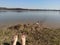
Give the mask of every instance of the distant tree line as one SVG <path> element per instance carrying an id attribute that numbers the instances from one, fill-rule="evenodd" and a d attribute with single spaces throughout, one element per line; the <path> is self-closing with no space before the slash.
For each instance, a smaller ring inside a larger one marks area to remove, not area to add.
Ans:
<path id="1" fill-rule="evenodd" d="M 60 10 L 52 9 L 30 9 L 18 8 L 12 8 L 0 7 L 0 10 L 22 10 L 33 11 L 60 11 Z"/>

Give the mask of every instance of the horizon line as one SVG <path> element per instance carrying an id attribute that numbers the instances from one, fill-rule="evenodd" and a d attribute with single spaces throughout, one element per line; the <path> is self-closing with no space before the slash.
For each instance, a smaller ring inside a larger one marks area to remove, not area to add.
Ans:
<path id="1" fill-rule="evenodd" d="M 0 7 L 1 8 L 16 8 L 27 9 L 42 9 L 53 10 L 60 10 L 60 9 L 50 8 L 30 8 L 18 7 Z"/>

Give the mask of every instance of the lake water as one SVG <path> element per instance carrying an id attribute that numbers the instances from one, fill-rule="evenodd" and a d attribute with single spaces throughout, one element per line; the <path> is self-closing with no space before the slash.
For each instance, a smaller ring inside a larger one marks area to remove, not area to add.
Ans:
<path id="1" fill-rule="evenodd" d="M 11 12 L 7 11 L 9 12 L 0 12 L 0 24 L 10 24 L 23 23 L 29 23 L 39 21 L 41 22 L 41 20 L 43 24 L 47 26 L 56 27 L 60 27 L 60 12 L 58 11 L 32 11 L 20 12 Z"/>

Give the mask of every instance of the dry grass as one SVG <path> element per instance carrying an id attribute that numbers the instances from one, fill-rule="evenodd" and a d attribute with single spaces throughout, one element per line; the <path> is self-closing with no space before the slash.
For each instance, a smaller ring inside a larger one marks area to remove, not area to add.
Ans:
<path id="1" fill-rule="evenodd" d="M 0 45 L 4 45 L 4 43 L 6 43 L 10 44 L 11 42 L 12 36 L 17 32 L 19 36 L 19 40 L 17 41 L 21 42 L 21 38 L 20 37 L 23 32 L 25 32 L 27 35 L 26 45 L 60 45 L 60 29 L 53 29 L 45 28 L 41 29 L 40 26 L 36 25 L 33 25 L 29 24 L 31 25 L 27 24 L 26 25 L 24 24 L 25 25 L 18 24 L 20 25 L 19 28 L 20 29 L 15 29 L 19 27 L 18 26 L 16 27 L 12 26 L 7 28 L 3 30 L 0 30 Z M 15 26 L 16 26 L 16 25 L 15 24 Z M 37 28 L 37 26 L 38 26 L 38 27 Z"/>

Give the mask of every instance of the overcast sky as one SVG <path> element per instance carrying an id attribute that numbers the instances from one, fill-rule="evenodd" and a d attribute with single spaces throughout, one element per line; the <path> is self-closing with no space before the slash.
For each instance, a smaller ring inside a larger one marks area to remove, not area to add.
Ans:
<path id="1" fill-rule="evenodd" d="M 10 7 L 15 8 L 33 8 L 42 9 L 40 8 L 45 9 L 60 9 L 60 0 L 0 0 L 0 7 L 7 7 L 12 8 Z"/>

